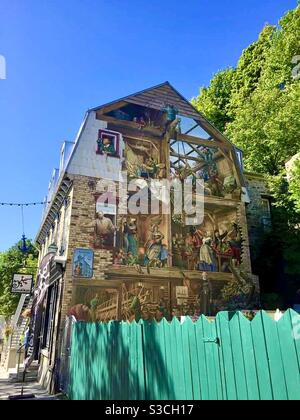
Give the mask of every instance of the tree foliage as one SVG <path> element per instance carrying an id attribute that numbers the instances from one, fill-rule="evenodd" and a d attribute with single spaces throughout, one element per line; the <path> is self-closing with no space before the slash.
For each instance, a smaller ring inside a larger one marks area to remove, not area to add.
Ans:
<path id="1" fill-rule="evenodd" d="M 30 246 L 30 251 L 26 256 L 26 260 L 23 253 L 19 249 L 18 247 L 20 243 L 15 245 L 7 251 L 0 254 L 0 315 L 5 316 L 6 318 L 14 314 L 19 300 L 20 296 L 15 294 L 11 294 L 11 287 L 13 275 L 16 273 L 32 274 L 34 276 L 37 270 L 37 264 L 38 252 L 34 247 L 30 241 L 27 241 L 27 246 Z"/>
<path id="2" fill-rule="evenodd" d="M 297 211 L 298 212 L 300 213 L 300 156 L 295 162 L 291 172 L 291 176 L 289 186 L 289 190 L 293 201 Z"/>
<path id="3" fill-rule="evenodd" d="M 289 12 L 282 18 L 278 27 L 268 25 L 264 27 L 257 41 L 244 50 L 235 70 L 231 68 L 217 73 L 212 80 L 209 87 L 202 88 L 198 97 L 193 99 L 193 104 L 238 146 L 244 150 L 245 158 L 245 167 L 249 170 L 272 175 L 277 175 L 281 172 L 285 162 L 292 156 L 300 150 L 300 80 L 293 79 L 293 57 L 300 55 L 300 5 L 297 8 Z"/>
<path id="4" fill-rule="evenodd" d="M 192 100 L 193 105 L 211 121 L 220 131 L 224 132 L 228 123 L 232 121 L 229 110 L 235 77 L 235 69 L 229 67 L 228 69 L 218 72 L 212 80 L 209 87 L 202 87 L 200 90 L 200 95 Z"/>
<path id="5" fill-rule="evenodd" d="M 201 88 L 199 97 L 193 99 L 193 104 L 224 133 L 233 143 L 244 151 L 244 162 L 246 170 L 265 174 L 273 199 L 273 229 L 265 235 L 261 250 L 261 258 L 257 262 L 258 271 L 266 283 L 278 283 L 278 277 L 291 276 L 299 283 L 295 287 L 300 287 L 300 229 L 300 163 L 296 164 L 291 181 L 287 182 L 285 163 L 300 150 L 300 74 L 295 78 L 296 63 L 293 59 L 300 55 L 300 4 L 281 19 L 278 26 L 267 25 L 262 30 L 257 41 L 244 50 L 235 68 L 226 69 L 217 73 L 208 87 Z M 281 280 L 281 284 L 285 284 L 286 280 Z"/>

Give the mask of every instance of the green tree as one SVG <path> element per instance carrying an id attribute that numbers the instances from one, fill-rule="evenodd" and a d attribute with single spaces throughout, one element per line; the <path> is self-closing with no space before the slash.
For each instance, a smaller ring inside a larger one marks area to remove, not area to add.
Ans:
<path id="1" fill-rule="evenodd" d="M 291 193 L 291 198 L 295 204 L 296 210 L 299 214 L 300 212 L 300 158 L 298 158 L 295 162 L 292 169 L 290 176 L 289 189 L 290 195 Z"/>
<path id="2" fill-rule="evenodd" d="M 229 68 L 225 70 L 217 73 L 212 80 L 209 87 L 201 87 L 199 96 L 192 99 L 192 104 L 202 113 L 221 131 L 224 132 L 227 125 L 232 119 L 229 113 L 229 108 L 231 100 L 235 77 L 235 69 Z"/>
<path id="3" fill-rule="evenodd" d="M 300 150 L 300 138 L 298 134 L 300 127 L 300 80 L 294 80 L 292 76 L 292 58 L 300 53 L 300 5 L 294 10 L 289 12 L 280 22 L 280 27 L 275 31 L 271 32 L 269 37 L 262 37 L 269 46 L 267 50 L 262 49 L 262 59 L 257 58 L 260 75 L 256 82 L 252 84 L 253 90 L 248 92 L 246 96 L 237 93 L 233 95 L 231 105 L 235 111 L 233 121 L 227 125 L 226 133 L 232 141 L 244 150 L 246 169 L 277 176 L 282 170 L 286 161 Z M 250 69 L 255 65 L 249 62 Z"/>
<path id="4" fill-rule="evenodd" d="M 293 75 L 293 58 L 300 55 L 300 4 L 284 16 L 276 27 L 268 25 L 264 27 L 257 41 L 244 50 L 235 69 L 231 69 L 230 87 L 226 90 L 216 89 L 219 80 L 227 79 L 227 70 L 217 73 L 208 88 L 202 88 L 198 97 L 193 99 L 193 104 L 220 129 L 225 133 L 230 140 L 244 151 L 244 161 L 246 170 L 265 174 L 273 197 L 273 229 L 263 237 L 259 259 L 255 262 L 256 270 L 268 289 L 274 288 L 277 280 L 281 286 L 294 282 L 294 286 L 287 293 L 300 287 L 300 229 L 300 163 L 295 166 L 293 177 L 289 185 L 286 178 L 285 162 L 300 151 L 300 81 Z"/>
<path id="5" fill-rule="evenodd" d="M 260 34 L 258 40 L 253 43 L 243 51 L 236 68 L 235 75 L 230 103 L 228 107 L 228 112 L 232 122 L 236 114 L 240 108 L 249 98 L 256 89 L 258 87 L 261 76 L 264 70 L 266 61 L 268 57 L 269 53 L 275 33 L 276 26 L 266 25 Z"/>
<path id="6" fill-rule="evenodd" d="M 268 25 L 264 27 L 257 41 L 244 50 L 238 63 L 236 69 L 227 69 L 216 74 L 212 80 L 209 87 L 201 88 L 200 95 L 192 100 L 193 105 L 230 138 L 233 143 L 244 150 L 245 160 L 245 166 L 247 170 L 274 175 L 278 175 L 283 169 L 285 161 L 300 150 L 300 136 L 298 135 L 300 127 L 300 80 L 294 80 L 292 73 L 293 67 L 292 58 L 300 54 L 300 5 L 288 13 L 280 20 L 278 27 Z"/>
<path id="7" fill-rule="evenodd" d="M 11 286 L 13 275 L 16 273 L 30 274 L 35 275 L 37 271 L 37 264 L 38 252 L 31 242 L 32 241 L 27 241 L 27 246 L 30 246 L 30 251 L 25 257 L 18 247 L 20 243 L 14 246 L 7 251 L 0 254 L 0 314 L 6 318 L 14 314 L 20 297 L 21 296 L 11 293 Z"/>

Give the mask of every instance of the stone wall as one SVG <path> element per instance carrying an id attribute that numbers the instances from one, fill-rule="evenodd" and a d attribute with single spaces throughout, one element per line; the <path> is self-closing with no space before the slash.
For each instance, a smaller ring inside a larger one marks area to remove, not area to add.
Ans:
<path id="1" fill-rule="evenodd" d="M 266 181 L 264 177 L 256 174 L 245 173 L 247 183 L 247 187 L 251 201 L 246 208 L 246 213 L 248 225 L 250 253 L 252 262 L 256 259 L 259 253 L 263 238 L 270 227 L 271 219 L 271 215 L 269 212 L 269 219 L 267 216 L 266 209 L 263 200 L 272 199 L 268 190 Z M 253 271 L 255 272 L 255 267 L 253 267 Z"/>
<path id="2" fill-rule="evenodd" d="M 64 277 L 64 289 L 62 307 L 62 318 L 63 320 L 72 305 L 76 304 L 75 300 L 76 286 L 94 286 L 99 285 L 99 280 L 105 280 L 105 274 L 112 263 L 112 255 L 110 251 L 94 249 L 94 264 L 93 277 L 90 279 L 79 279 L 73 277 L 72 268 L 72 262 L 75 248 L 88 248 L 93 249 L 92 243 L 93 241 L 93 229 L 92 225 L 95 219 L 95 204 L 94 191 L 91 185 L 95 185 L 95 179 L 83 176 L 73 176 L 73 197 L 71 205 L 71 216 L 68 242 L 67 259 L 66 267 Z"/>

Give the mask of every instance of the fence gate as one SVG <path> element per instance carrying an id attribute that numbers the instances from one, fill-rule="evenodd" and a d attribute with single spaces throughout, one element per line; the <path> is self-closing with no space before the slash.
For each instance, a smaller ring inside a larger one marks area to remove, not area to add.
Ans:
<path id="1" fill-rule="evenodd" d="M 73 329 L 70 369 L 69 397 L 75 400 L 145 400 L 300 400 L 300 315 L 289 309 L 277 323 L 264 311 L 259 312 L 251 322 L 241 313 L 220 312 L 212 323 L 203 315 L 195 323 L 188 317 L 182 324 L 176 319 L 169 323 L 165 319 L 159 323 L 144 321 L 130 323 L 122 322 L 96 323 L 76 323 Z M 66 371 L 69 357 L 66 352 L 62 371 Z"/>

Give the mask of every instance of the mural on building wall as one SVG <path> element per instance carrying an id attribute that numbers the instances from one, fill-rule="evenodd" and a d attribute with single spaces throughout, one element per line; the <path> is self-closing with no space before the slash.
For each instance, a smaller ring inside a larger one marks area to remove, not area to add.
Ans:
<path id="1" fill-rule="evenodd" d="M 184 221 L 174 218 L 171 227 L 171 238 L 168 232 L 168 221 L 166 216 L 138 215 L 134 217 L 119 217 L 116 228 L 111 227 L 116 233 L 116 245 L 114 249 L 114 266 L 135 266 L 139 272 L 145 266 L 149 273 L 151 268 L 160 268 L 177 267 L 181 269 L 211 272 L 231 272 L 230 266 L 239 267 L 241 263 L 242 245 L 241 231 L 236 221 L 236 212 L 225 213 L 216 219 L 211 213 L 206 214 L 202 226 L 185 226 Z"/>
<path id="2" fill-rule="evenodd" d="M 88 226 L 90 230 L 90 246 L 96 251 L 107 250 L 107 267 L 101 289 L 93 286 L 83 290 L 77 285 L 72 313 L 83 319 L 94 321 L 114 319 L 158 319 L 186 315 L 196 317 L 203 313 L 210 315 L 227 306 L 223 294 L 228 281 L 242 282 L 240 275 L 242 261 L 243 241 L 238 210 L 241 199 L 241 183 L 230 145 L 225 145 L 200 130 L 198 122 L 190 118 L 179 116 L 176 107 L 169 104 L 159 111 L 132 104 L 128 104 L 105 114 L 98 114 L 108 121 L 107 129 L 100 130 L 97 142 L 97 154 L 107 157 L 101 161 L 104 173 L 109 172 L 112 157 L 119 157 L 122 170 L 127 172 L 129 181 L 135 180 L 136 191 L 143 192 L 143 184 L 162 179 L 178 180 L 183 184 L 187 178 L 192 179 L 192 201 L 195 202 L 197 180 L 203 181 L 205 200 L 205 213 L 203 223 L 191 226 L 186 223 L 186 214 L 161 214 L 161 207 L 157 214 L 151 214 L 150 210 L 135 214 L 119 214 L 119 198 L 117 181 L 113 199 L 106 203 L 102 198 L 103 192 L 108 196 L 110 190 L 99 192 L 98 185 L 103 184 L 103 179 L 95 180 L 95 185 L 89 189 L 95 200 L 95 213 Z M 120 154 L 120 138 L 125 151 Z M 129 201 L 135 192 L 127 191 Z M 175 197 L 171 195 L 171 206 Z M 114 288 L 108 286 L 110 281 Z"/>
<path id="3" fill-rule="evenodd" d="M 124 265 L 136 267 L 139 272 L 142 267 L 147 267 L 148 271 L 152 267 L 160 268 L 167 267 L 167 261 L 169 256 L 168 245 L 166 217 L 147 215 L 138 215 L 135 217 L 119 217 L 117 225 L 117 236 L 116 247 L 114 251 L 114 265 L 119 266 Z"/>
<path id="4" fill-rule="evenodd" d="M 129 178 L 158 179 L 162 179 L 166 177 L 166 166 L 165 162 L 160 162 L 160 154 L 159 145 L 153 141 L 145 140 L 141 141 L 132 140 L 126 141 L 125 154 L 125 158 L 124 162 L 123 169 L 127 171 Z"/>
<path id="5" fill-rule="evenodd" d="M 73 276 L 79 278 L 92 278 L 93 276 L 93 267 L 94 253 L 92 250 L 88 249 L 76 249 L 74 250 L 73 261 Z"/>
<path id="6" fill-rule="evenodd" d="M 220 153 L 216 148 L 200 147 L 197 151 L 197 158 L 193 157 L 194 161 L 191 161 L 187 158 L 181 160 L 179 159 L 172 165 L 171 176 L 174 179 L 178 179 L 182 182 L 189 177 L 192 179 L 194 190 L 196 185 L 196 180 L 203 180 L 204 184 L 204 194 L 207 196 L 212 196 L 231 199 L 234 198 L 239 199 L 241 192 L 240 188 L 238 188 L 236 180 L 228 160 L 224 159 L 220 160 Z M 185 148 L 182 152 L 185 153 Z"/>
<path id="7" fill-rule="evenodd" d="M 113 319 L 120 319 L 129 321 L 142 319 L 147 320 L 155 319 L 159 321 L 164 317 L 169 320 L 173 317 L 179 317 L 188 315 L 196 319 L 200 314 L 212 315 L 225 305 L 219 292 L 213 289 L 211 282 L 204 272 L 199 278 L 194 280 L 186 278 L 167 279 L 163 282 L 158 282 L 151 279 L 143 281 L 131 281 L 124 283 L 119 287 L 114 288 L 93 286 L 89 287 L 81 286 L 76 286 L 75 299 L 75 303 L 69 311 L 69 315 L 73 315 L 78 320 L 90 322 L 101 321 L 107 321 Z"/>
<path id="8" fill-rule="evenodd" d="M 236 220 L 236 216 L 234 212 L 233 213 L 225 214 L 220 219 L 216 219 L 209 213 L 205 214 L 204 223 L 200 226 L 184 226 L 181 221 L 173 220 L 172 229 L 172 245 L 173 265 L 182 268 L 190 270 L 196 270 L 208 272 L 230 272 L 230 265 L 240 266 L 241 262 L 242 244 L 241 232 Z"/>

